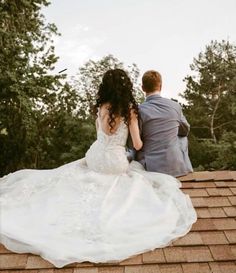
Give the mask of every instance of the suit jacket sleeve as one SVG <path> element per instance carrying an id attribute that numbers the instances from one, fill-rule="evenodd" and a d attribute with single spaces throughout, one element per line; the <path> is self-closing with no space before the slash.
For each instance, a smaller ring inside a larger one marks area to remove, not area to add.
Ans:
<path id="1" fill-rule="evenodd" d="M 178 136 L 184 137 L 189 135 L 188 134 L 190 130 L 190 125 L 183 114 L 181 107 L 180 108 L 180 118 L 179 125 Z"/>

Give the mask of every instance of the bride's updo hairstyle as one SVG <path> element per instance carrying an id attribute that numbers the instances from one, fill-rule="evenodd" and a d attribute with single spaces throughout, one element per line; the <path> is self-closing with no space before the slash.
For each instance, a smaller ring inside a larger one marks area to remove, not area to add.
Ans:
<path id="1" fill-rule="evenodd" d="M 131 109 L 138 115 L 138 107 L 133 95 L 133 85 L 129 77 L 126 72 L 120 69 L 111 69 L 106 72 L 103 77 L 102 82 L 99 87 L 99 90 L 97 94 L 96 109 L 106 103 L 110 104 L 109 111 L 109 120 L 110 132 L 114 128 L 116 124 L 115 119 L 118 117 L 123 117 L 126 124 L 129 125 L 131 117 Z"/>

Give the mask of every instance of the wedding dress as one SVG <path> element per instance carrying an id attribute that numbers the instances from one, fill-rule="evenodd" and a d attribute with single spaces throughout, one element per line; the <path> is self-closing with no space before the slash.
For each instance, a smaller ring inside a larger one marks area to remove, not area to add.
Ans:
<path id="1" fill-rule="evenodd" d="M 172 241 L 187 233 L 197 218 L 189 196 L 184 194 L 180 189 L 181 183 L 172 176 L 158 173 L 146 172 L 138 162 L 134 161 L 129 164 L 126 157 L 125 146 L 128 134 L 128 128 L 122 120 L 117 130 L 113 135 L 107 135 L 100 126 L 97 133 L 97 139 L 92 145 L 84 158 L 51 170 L 35 170 L 27 169 L 14 172 L 0 179 L 0 203 L 1 209 L 0 240 L 9 250 L 19 253 L 31 253 L 39 255 L 52 263 L 58 268 L 70 263 L 87 261 L 94 262 L 117 262 L 137 254 L 169 245 Z"/>

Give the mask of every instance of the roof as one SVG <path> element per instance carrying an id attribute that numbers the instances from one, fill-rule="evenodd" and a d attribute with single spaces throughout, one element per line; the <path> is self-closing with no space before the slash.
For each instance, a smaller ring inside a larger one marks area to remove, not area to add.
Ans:
<path id="1" fill-rule="evenodd" d="M 75 263 L 68 265 L 61 269 L 57 269 L 51 264 L 40 257 L 30 254 L 18 254 L 8 251 L 4 246 L 0 245 L 0 268 L 2 272 L 9 273 L 8 270 L 18 270 L 13 272 L 32 273 L 67 273 L 211 273 L 236 273 L 236 171 L 223 171 L 205 172 L 196 172 L 180 178 L 182 182 L 182 190 L 191 197 L 194 206 L 198 215 L 198 220 L 187 235 L 175 241 L 169 246 L 165 248 L 159 249 L 135 256 L 120 263 L 109 264 Z"/>

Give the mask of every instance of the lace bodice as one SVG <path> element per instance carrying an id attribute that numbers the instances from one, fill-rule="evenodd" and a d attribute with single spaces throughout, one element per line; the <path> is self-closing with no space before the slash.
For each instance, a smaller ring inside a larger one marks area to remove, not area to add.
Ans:
<path id="1" fill-rule="evenodd" d="M 107 147 L 108 146 L 115 146 L 113 145 L 125 146 L 126 144 L 127 139 L 128 135 L 128 128 L 126 124 L 125 124 L 123 120 L 120 123 L 120 124 L 115 132 L 111 135 L 106 134 L 102 129 L 100 119 L 98 119 L 99 125 L 97 132 L 97 141 L 98 141 Z"/>
<path id="2" fill-rule="evenodd" d="M 98 117 L 98 122 L 97 139 L 91 146 L 87 152 L 85 157 L 88 167 L 93 170 L 104 173 L 121 173 L 125 172 L 128 168 L 128 161 L 126 156 L 125 147 L 128 135 L 128 128 L 122 119 L 116 131 L 111 135 L 106 134 L 102 129 L 100 117 Z"/>

